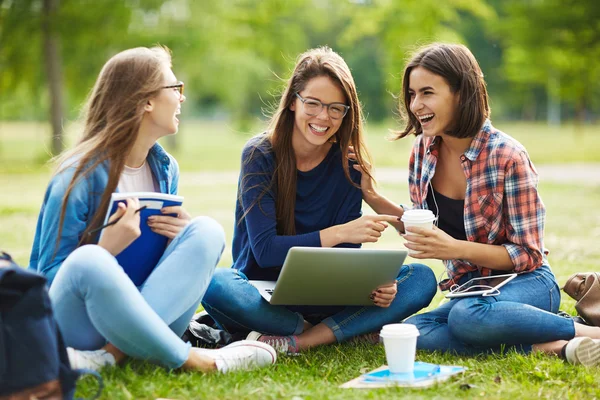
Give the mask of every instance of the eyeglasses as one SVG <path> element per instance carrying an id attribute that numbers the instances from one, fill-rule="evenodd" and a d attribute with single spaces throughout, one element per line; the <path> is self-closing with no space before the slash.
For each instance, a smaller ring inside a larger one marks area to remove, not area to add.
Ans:
<path id="1" fill-rule="evenodd" d="M 328 115 L 333 119 L 340 119 L 344 117 L 347 113 L 350 107 L 342 103 L 333 103 L 327 104 L 315 99 L 306 99 L 300 96 L 298 92 L 294 94 L 302 101 L 305 113 L 310 116 L 314 116 L 319 115 L 322 111 L 323 107 L 327 107 Z"/>
<path id="2" fill-rule="evenodd" d="M 177 84 L 161 87 L 164 89 L 176 88 L 178 91 L 180 95 L 180 99 L 183 96 L 184 92 L 184 83 L 181 81 L 180 80 Z"/>

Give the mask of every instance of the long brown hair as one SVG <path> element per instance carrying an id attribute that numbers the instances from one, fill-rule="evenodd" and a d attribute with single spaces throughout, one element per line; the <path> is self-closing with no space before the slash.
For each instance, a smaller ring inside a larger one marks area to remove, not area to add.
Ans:
<path id="1" fill-rule="evenodd" d="M 404 137 L 411 133 L 417 135 L 422 133 L 421 124 L 410 110 L 410 95 L 409 91 L 410 79 L 410 74 L 415 67 L 422 67 L 431 72 L 444 78 L 448 84 L 452 93 L 459 93 L 459 101 L 455 122 L 450 131 L 446 132 L 449 136 L 460 138 L 474 137 L 481 129 L 485 121 L 490 115 L 491 111 L 484 76 L 478 63 L 471 51 L 463 45 L 453 44 L 433 43 L 418 50 L 405 67 L 402 92 L 403 102 L 400 106 L 400 114 L 404 117 L 406 124 L 404 131 L 398 132 L 396 139 Z"/>
<path id="2" fill-rule="evenodd" d="M 112 193 L 116 190 L 120 176 L 124 168 L 126 158 L 131 151 L 136 140 L 145 112 L 144 108 L 148 100 L 158 95 L 164 84 L 164 66 L 171 67 L 171 57 L 169 49 L 165 47 L 148 48 L 140 47 L 123 51 L 112 57 L 103 67 L 84 108 L 83 118 L 84 124 L 82 137 L 74 148 L 57 157 L 57 174 L 71 167 L 76 169 L 64 196 L 60 216 L 57 249 L 62 232 L 68 199 L 78 182 L 85 179 L 92 171 L 103 163 L 108 162 L 108 182 L 102 194 L 99 207 L 88 223 L 80 240 L 79 246 L 95 241 L 87 232 L 102 224 Z"/>
<path id="3" fill-rule="evenodd" d="M 350 145 L 354 146 L 357 162 L 361 167 L 371 162 L 364 140 L 362 111 L 354 81 L 349 68 L 341 56 L 328 47 L 320 47 L 307 51 L 299 56 L 293 72 L 287 83 L 280 100 L 279 105 L 271 118 L 267 132 L 262 138 L 269 143 L 275 156 L 275 167 L 270 187 L 265 189 L 261 196 L 250 208 L 255 205 L 266 192 L 276 187 L 276 227 L 279 235 L 292 235 L 296 234 L 295 225 L 295 210 L 297 175 L 297 168 L 295 155 L 292 145 L 292 136 L 295 120 L 295 112 L 290 109 L 291 104 L 296 100 L 295 94 L 302 91 L 310 80 L 314 78 L 324 76 L 328 77 L 340 87 L 350 108 L 343 119 L 340 127 L 332 139 L 339 144 L 342 154 L 342 165 L 346 178 L 356 186 L 351 179 L 348 164 L 348 149 Z M 246 179 L 242 178 L 242 191 Z M 251 157 L 244 162 L 251 162 Z"/>

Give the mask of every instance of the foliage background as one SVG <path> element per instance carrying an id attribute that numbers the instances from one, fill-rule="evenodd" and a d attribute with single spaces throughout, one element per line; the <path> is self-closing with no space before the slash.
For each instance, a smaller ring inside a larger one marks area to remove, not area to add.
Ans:
<path id="1" fill-rule="evenodd" d="M 298 54 L 314 46 L 327 45 L 340 52 L 352 69 L 368 119 L 375 122 L 394 117 L 404 61 L 417 46 L 434 41 L 461 42 L 470 47 L 482 66 L 490 90 L 494 119 L 545 120 L 554 125 L 565 119 L 588 123 L 597 118 L 600 106 L 600 7 L 595 0 L 320 0 L 100 0 L 0 0 L 0 120 L 43 120 L 48 118 L 50 107 L 47 66 L 50 58 L 56 59 L 62 84 L 60 122 L 75 119 L 103 63 L 117 52 L 130 47 L 163 44 L 173 49 L 175 73 L 187 83 L 187 116 L 233 120 L 238 127 L 246 129 L 269 109 L 291 69 Z M 48 36 L 56 40 L 55 52 L 47 52 Z"/>

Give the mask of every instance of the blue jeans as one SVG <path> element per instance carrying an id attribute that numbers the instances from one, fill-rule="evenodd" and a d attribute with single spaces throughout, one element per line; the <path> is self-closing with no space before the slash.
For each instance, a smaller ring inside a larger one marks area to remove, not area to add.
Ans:
<path id="1" fill-rule="evenodd" d="M 549 266 L 542 266 L 532 272 L 520 275 L 501 288 L 499 295 L 487 297 L 478 296 L 453 299 L 432 311 L 411 317 L 404 322 L 416 325 L 420 332 L 417 343 L 419 349 L 446 351 L 466 355 L 471 355 L 499 351 L 503 345 L 524 353 L 530 352 L 532 344 L 571 339 L 575 336 L 574 321 L 557 315 L 560 303 L 560 291 L 553 274 Z M 460 284 L 479 274 L 471 274 L 461 279 Z"/>
<path id="2" fill-rule="evenodd" d="M 429 305 L 436 292 L 436 282 L 434 274 L 429 267 L 419 264 L 410 264 L 402 267 L 397 278 L 397 295 L 388 309 L 375 306 L 304 306 L 296 307 L 272 305 L 262 298 L 257 289 L 248 282 L 248 278 L 237 269 L 217 269 L 202 302 L 206 310 L 221 327 L 226 330 L 257 331 L 277 335 L 295 335 L 302 332 L 305 316 L 316 314 L 326 316 L 322 322 L 332 330 L 338 342 L 346 340 L 361 334 L 377 331 L 385 324 L 398 322 Z"/>
<path id="3" fill-rule="evenodd" d="M 57 322 L 68 346 L 83 350 L 97 350 L 109 342 L 129 356 L 158 362 L 169 368 L 178 368 L 187 360 L 190 346 L 180 339 L 199 304 L 211 279 L 224 248 L 225 236 L 222 228 L 213 218 L 199 217 L 192 220 L 171 242 L 154 270 L 140 287 L 136 287 L 113 256 L 101 246 L 89 245 L 78 248 L 69 255 L 59 270 L 49 292 Z"/>

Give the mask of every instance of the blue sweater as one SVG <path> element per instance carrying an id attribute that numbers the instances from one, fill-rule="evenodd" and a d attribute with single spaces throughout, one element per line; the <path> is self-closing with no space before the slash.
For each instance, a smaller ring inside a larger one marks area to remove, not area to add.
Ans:
<path id="1" fill-rule="evenodd" d="M 274 154 L 268 141 L 264 141 L 258 136 L 251 139 L 245 146 L 242 153 L 242 164 L 238 186 L 238 192 L 235 215 L 236 219 L 232 247 L 233 267 L 243 272 L 249 279 L 268 280 L 276 280 L 279 274 L 289 249 L 294 246 L 321 247 L 319 231 L 332 226 L 346 223 L 361 216 L 362 195 L 361 190 L 348 181 L 344 174 L 341 151 L 338 144 L 333 144 L 325 159 L 315 168 L 306 172 L 297 171 L 297 180 L 295 214 L 296 236 L 282 236 L 277 234 L 275 215 L 275 197 L 277 189 L 273 188 L 256 202 L 265 189 L 270 185 L 275 165 Z M 350 173 L 353 181 L 359 185 L 361 174 L 350 166 Z M 354 244 L 343 244 L 338 247 L 361 247 Z M 242 219 L 244 214 L 250 207 L 248 214 Z"/>

